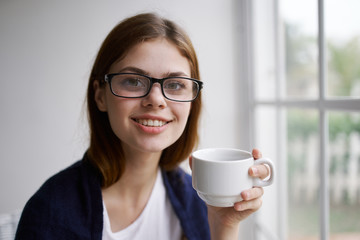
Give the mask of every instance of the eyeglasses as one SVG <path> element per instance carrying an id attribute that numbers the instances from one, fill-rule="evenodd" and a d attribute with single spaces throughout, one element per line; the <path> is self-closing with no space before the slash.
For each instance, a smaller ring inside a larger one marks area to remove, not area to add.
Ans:
<path id="1" fill-rule="evenodd" d="M 154 83 L 159 83 L 161 86 L 162 94 L 166 99 L 178 102 L 190 102 L 195 100 L 199 94 L 200 90 L 202 89 L 203 83 L 200 81 L 195 79 L 183 77 L 168 77 L 160 79 L 150 77 L 145 75 L 134 73 L 115 73 L 111 74 L 105 74 L 105 82 L 109 83 L 112 94 L 119 97 L 126 98 L 141 98 L 147 96 L 150 92 Z"/>

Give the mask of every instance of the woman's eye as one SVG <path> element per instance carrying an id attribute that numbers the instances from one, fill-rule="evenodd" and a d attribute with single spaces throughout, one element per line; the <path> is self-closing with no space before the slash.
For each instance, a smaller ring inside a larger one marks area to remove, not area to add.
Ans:
<path id="1" fill-rule="evenodd" d="M 135 78 L 127 78 L 122 80 L 122 85 L 126 87 L 145 87 L 145 83 L 141 79 Z"/>
<path id="2" fill-rule="evenodd" d="M 171 82 L 166 82 L 166 85 L 165 83 L 164 88 L 168 89 L 169 90 L 180 90 L 185 88 L 185 84 L 183 82 L 179 81 L 169 81 Z"/>

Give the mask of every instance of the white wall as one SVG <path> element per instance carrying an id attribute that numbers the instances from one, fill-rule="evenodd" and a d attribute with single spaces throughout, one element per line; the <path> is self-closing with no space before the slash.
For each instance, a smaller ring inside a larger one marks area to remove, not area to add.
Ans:
<path id="1" fill-rule="evenodd" d="M 176 21 L 186 29 L 192 39 L 198 54 L 202 79 L 205 83 L 204 96 L 204 108 L 201 133 L 202 138 L 201 147 L 222 146 L 232 147 L 247 146 L 246 140 L 241 140 L 238 133 L 239 128 L 247 129 L 245 124 L 238 121 L 240 104 L 235 96 L 235 82 L 240 80 L 235 46 L 238 30 L 234 20 L 237 6 L 234 0 L 223 1 L 217 0 L 187 0 L 179 1 L 157 0 L 147 1 L 143 0 L 121 1 L 74 1 L 66 0 L 58 1 L 36 0 L 26 1 L 13 0 L 0 2 L 0 74 L 1 78 L 0 97 L 0 193 L 0 214 L 22 208 L 28 199 L 48 177 L 82 157 L 88 142 L 84 99 L 88 75 L 96 53 L 103 39 L 113 26 L 125 17 L 145 11 L 154 11 Z"/>
<path id="2" fill-rule="evenodd" d="M 95 8 L 91 11 L 79 5 L 75 6 L 69 3 L 59 2 L 51 4 L 44 1 L 2 1 L 0 7 L 0 31 L 1 37 L 0 52 L 1 86 L 0 91 L 1 105 L 1 118 L 0 157 L 1 161 L 0 178 L 1 197 L 0 212 L 5 212 L 22 207 L 27 200 L 45 179 L 77 159 L 85 149 L 86 141 L 83 137 L 85 126 L 80 114 L 83 102 L 86 84 L 86 80 L 93 58 L 102 36 L 110 27 L 111 22 L 106 24 L 96 20 L 101 18 L 93 17 Z"/>

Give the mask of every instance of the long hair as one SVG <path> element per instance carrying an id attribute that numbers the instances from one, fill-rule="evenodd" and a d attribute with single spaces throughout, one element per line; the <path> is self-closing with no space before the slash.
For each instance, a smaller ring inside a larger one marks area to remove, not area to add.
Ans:
<path id="1" fill-rule="evenodd" d="M 100 171 L 102 178 L 102 186 L 107 187 L 113 184 L 120 178 L 124 171 L 125 167 L 125 161 L 120 139 L 113 132 L 110 125 L 107 113 L 100 111 L 97 107 L 95 100 L 95 93 L 93 85 L 95 80 L 102 81 L 113 63 L 125 57 L 129 49 L 139 43 L 152 39 L 161 38 L 165 38 L 176 45 L 182 55 L 188 59 L 191 71 L 191 78 L 200 79 L 197 56 L 190 40 L 186 33 L 177 25 L 172 21 L 162 18 L 155 14 L 151 13 L 144 13 L 126 19 L 115 26 L 105 39 L 101 46 L 93 66 L 89 80 L 87 94 L 88 118 L 90 130 L 90 144 L 87 154 L 88 160 Z M 167 171 L 172 170 L 178 166 L 180 162 L 187 158 L 196 146 L 198 142 L 198 124 L 201 108 L 201 92 L 197 99 L 192 102 L 189 117 L 183 133 L 177 141 L 167 148 L 163 150 L 160 161 L 160 166 Z"/>

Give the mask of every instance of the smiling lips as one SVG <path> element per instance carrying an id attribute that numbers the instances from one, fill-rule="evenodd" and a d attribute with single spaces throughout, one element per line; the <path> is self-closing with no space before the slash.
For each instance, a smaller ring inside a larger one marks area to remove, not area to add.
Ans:
<path id="1" fill-rule="evenodd" d="M 160 120 L 146 119 L 134 119 L 136 122 L 144 126 L 151 127 L 161 127 L 167 124 L 169 122 Z"/>

